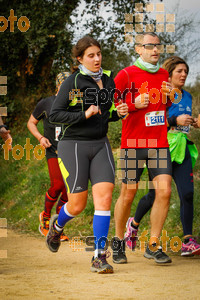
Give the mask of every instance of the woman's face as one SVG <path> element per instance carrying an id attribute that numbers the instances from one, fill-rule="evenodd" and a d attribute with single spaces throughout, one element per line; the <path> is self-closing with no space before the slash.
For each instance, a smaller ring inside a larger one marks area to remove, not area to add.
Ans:
<path id="1" fill-rule="evenodd" d="M 172 85 L 172 87 L 181 89 L 184 85 L 188 74 L 187 72 L 187 68 L 185 64 L 177 64 L 175 68 L 172 73 L 172 76 L 170 81 Z"/>
<path id="2" fill-rule="evenodd" d="M 79 62 L 84 65 L 87 69 L 93 72 L 98 72 L 101 66 L 102 57 L 100 48 L 96 46 L 91 46 L 86 49 L 82 58 L 80 57 L 78 57 Z"/>

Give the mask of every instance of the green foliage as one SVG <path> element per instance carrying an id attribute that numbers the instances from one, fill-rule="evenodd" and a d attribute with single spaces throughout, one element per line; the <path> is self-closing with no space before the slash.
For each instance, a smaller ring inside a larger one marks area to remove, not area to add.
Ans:
<path id="1" fill-rule="evenodd" d="M 108 137 L 112 148 L 113 149 L 119 148 L 121 143 L 121 133 L 122 121 L 120 120 L 116 122 L 110 122 L 109 125 Z"/>
<path id="2" fill-rule="evenodd" d="M 18 228 L 29 231 L 36 231 L 38 227 L 36 220 L 38 219 L 38 204 L 41 210 L 43 209 L 44 201 L 44 191 L 49 187 L 49 178 L 46 159 L 40 160 L 34 159 L 33 150 L 30 151 L 31 155 L 30 160 L 26 160 L 26 150 L 24 150 L 24 155 L 20 160 L 15 156 L 13 150 L 9 152 L 9 160 L 4 160 L 4 152 L 1 148 L 0 157 L 1 155 L 0 162 L 1 175 L 0 188 L 1 192 L 0 199 L 0 216 L 8 218 L 9 227 L 13 226 L 17 229 Z M 13 133 L 13 145 L 21 145 L 23 148 L 26 143 L 26 138 L 30 138 L 30 142 L 34 148 L 37 144 L 37 140 L 33 137 L 31 135 L 25 127 L 17 133 Z M 41 126 L 39 126 L 40 130 Z"/>
<path id="3" fill-rule="evenodd" d="M 197 118 L 197 116 L 200 112 L 199 109 L 199 99 L 200 101 L 199 97 L 200 83 L 200 76 L 197 76 L 196 80 L 193 86 L 187 86 L 187 91 L 191 93 L 193 97 L 193 113 L 195 113 Z"/>
<path id="4" fill-rule="evenodd" d="M 56 75 L 59 71 L 67 68 L 71 62 L 70 51 L 71 53 L 71 30 L 65 26 L 71 24 L 70 17 L 72 11 L 79 1 L 73 1 L 73 5 L 65 1 L 34 0 L 30 1 L 20 0 L 21 1 L 10 0 L 9 4 L 5 1 L 1 1 L 1 14 L 7 18 L 10 16 L 10 10 L 14 9 L 14 15 L 18 17 L 25 16 L 30 20 L 30 27 L 26 32 L 22 32 L 18 29 L 16 20 L 14 23 L 14 32 L 10 32 L 9 28 L 4 32 L 0 33 L 1 52 L 0 53 L 0 69 L 1 75 L 7 76 L 8 80 L 8 93 L 6 97 L 2 97 L 1 103 L 9 107 L 9 116 L 19 115 L 24 106 L 29 107 L 29 96 L 34 94 L 37 99 L 52 94 L 55 86 L 55 79 Z M 14 109 L 12 106 L 12 101 L 14 104 Z"/>
<path id="5" fill-rule="evenodd" d="M 10 10 L 13 9 L 17 20 L 22 16 L 26 16 L 30 22 L 30 28 L 25 32 L 21 32 L 18 28 L 17 21 L 14 21 L 14 32 L 10 32 L 10 27 L 0 34 L 1 51 L 0 54 L 0 74 L 8 77 L 8 92 L 6 96 L 1 96 L 1 105 L 8 107 L 8 114 L 7 123 L 18 123 L 22 120 L 18 118 L 24 109 L 30 112 L 33 104 L 38 100 L 54 93 L 55 85 L 55 78 L 58 72 L 69 70 L 72 63 L 71 52 L 72 44 L 78 28 L 81 23 L 81 36 L 89 32 L 102 43 L 103 54 L 104 58 L 103 63 L 103 68 L 113 70 L 115 75 L 122 68 L 130 64 L 132 58 L 126 46 L 119 46 L 124 38 L 124 13 L 134 7 L 130 2 L 127 6 L 126 0 L 116 0 L 111 6 L 110 1 L 87 0 L 84 10 L 79 17 L 75 10 L 79 8 L 80 0 L 76 0 L 71 2 L 62 0 L 58 1 L 52 0 L 34 0 L 28 1 L 22 0 L 18 1 L 14 0 L 10 0 L 8 4 L 6 1 L 0 1 L 1 15 L 7 19 L 10 15 Z M 102 5 L 104 6 L 103 13 L 108 10 L 111 15 L 115 13 L 115 21 L 111 17 L 106 20 L 103 15 L 100 15 Z M 72 22 L 72 13 L 74 13 L 74 17 Z M 126 9 L 124 12 L 120 7 Z"/>

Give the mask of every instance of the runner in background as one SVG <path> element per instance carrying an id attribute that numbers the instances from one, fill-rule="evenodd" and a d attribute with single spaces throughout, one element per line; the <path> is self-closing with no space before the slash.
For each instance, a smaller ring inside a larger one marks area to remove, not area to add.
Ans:
<path id="1" fill-rule="evenodd" d="M 182 245 L 181 256 L 187 256 L 200 255 L 200 246 L 194 238 L 192 233 L 193 221 L 193 197 L 194 193 L 193 176 L 193 168 L 198 156 L 198 152 L 196 146 L 191 142 L 187 136 L 190 130 L 190 126 L 198 127 L 197 123 L 197 119 L 193 119 L 192 114 L 192 97 L 188 92 L 183 89 L 189 71 L 189 67 L 183 59 L 173 55 L 164 62 L 163 67 L 165 69 L 169 72 L 169 80 L 174 88 L 181 90 L 182 94 L 181 101 L 172 104 L 168 111 L 168 122 L 170 127 L 168 133 L 168 140 L 172 163 L 172 176 L 175 182 L 180 200 L 180 213 L 184 236 Z M 129 218 L 127 225 L 127 230 L 125 235 L 127 246 L 133 250 L 136 245 L 137 235 L 139 224 L 142 218 L 152 207 L 155 197 L 155 189 L 150 189 L 148 194 L 146 195 L 139 201 L 134 218 Z"/>
<path id="2" fill-rule="evenodd" d="M 42 235 L 46 236 L 49 230 L 49 222 L 51 215 L 51 211 L 55 203 L 57 202 L 56 213 L 60 213 L 59 212 L 61 208 L 68 200 L 66 191 L 61 172 L 59 166 L 57 156 L 57 151 L 58 137 L 61 132 L 61 126 L 52 124 L 49 121 L 49 115 L 54 101 L 62 83 L 70 74 L 67 72 L 63 72 L 57 75 L 56 81 L 56 85 L 57 91 L 56 95 L 43 99 L 39 101 L 34 110 L 28 121 L 27 126 L 30 131 L 44 148 L 46 149 L 46 156 L 48 167 L 51 185 L 45 195 L 45 201 L 44 210 L 39 215 L 39 219 L 40 223 L 39 227 L 39 231 Z M 43 120 L 44 136 L 38 131 L 37 126 L 40 120 Z M 62 241 L 68 240 L 68 237 L 62 233 L 61 240 Z"/>

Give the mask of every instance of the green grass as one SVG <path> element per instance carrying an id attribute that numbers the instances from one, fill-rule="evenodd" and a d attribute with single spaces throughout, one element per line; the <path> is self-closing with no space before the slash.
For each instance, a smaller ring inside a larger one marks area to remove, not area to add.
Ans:
<path id="1" fill-rule="evenodd" d="M 31 151 L 31 158 L 28 162 L 24 156 L 21 160 L 17 160 L 12 157 L 12 151 L 9 155 L 9 160 L 4 160 L 3 155 L 3 151 L 1 148 L 0 155 L 0 166 L 1 172 L 0 189 L 1 193 L 0 198 L 0 217 L 8 219 L 8 227 L 25 232 L 33 233 L 39 235 L 38 230 L 39 223 L 38 218 L 39 213 L 43 210 L 45 193 L 49 189 L 50 183 L 46 159 L 38 160 L 33 158 L 33 151 Z M 66 231 L 69 237 L 78 236 L 83 236 L 92 235 L 93 232 L 92 227 L 94 209 L 91 192 L 91 187 L 89 184 L 89 193 L 87 206 L 85 210 L 71 222 L 68 223 Z M 164 228 L 170 237 L 177 235 L 182 238 L 182 228 L 180 220 L 180 203 L 174 183 L 172 185 L 172 193 L 170 209 L 168 215 Z M 199 235 L 200 206 L 199 202 L 200 180 L 200 160 L 199 158 L 194 169 L 195 192 L 194 197 L 194 234 Z M 26 142 L 26 138 L 30 138 L 31 144 L 35 147 L 38 143 L 36 139 L 29 133 L 25 125 L 19 129 L 12 133 L 13 137 L 13 146 L 17 144 L 24 146 Z M 113 149 L 118 148 L 120 143 L 121 127 L 120 121 L 110 124 L 109 136 L 111 143 Z M 119 196 L 121 183 L 116 176 L 116 182 L 113 194 L 113 200 L 111 210 L 111 224 L 109 234 L 109 238 L 115 235 L 114 224 L 114 206 Z M 135 212 L 137 204 L 142 196 L 148 191 L 139 189 L 132 206 L 131 213 L 132 217 Z M 141 223 L 139 234 L 144 230 L 150 229 L 150 222 L 149 217 L 150 213 L 146 214 Z M 200 129 L 191 131 L 191 138 L 195 143 L 199 150 L 200 146 L 199 135 L 200 137 Z M 149 180 L 145 171 L 141 180 Z M 114 155 L 117 168 L 117 151 L 113 150 Z M 39 129 L 42 130 L 42 124 L 39 123 Z"/>

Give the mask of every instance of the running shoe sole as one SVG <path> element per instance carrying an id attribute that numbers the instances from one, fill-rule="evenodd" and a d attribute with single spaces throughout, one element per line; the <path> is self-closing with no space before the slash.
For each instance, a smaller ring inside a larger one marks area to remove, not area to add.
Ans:
<path id="1" fill-rule="evenodd" d="M 158 258 L 154 257 L 151 255 L 147 253 L 145 253 L 144 256 L 145 258 L 150 259 L 154 259 L 156 263 L 161 264 L 171 263 L 172 261 L 170 257 L 167 258 L 162 261 L 157 259 Z"/>
<path id="2" fill-rule="evenodd" d="M 113 269 L 108 268 L 101 270 L 96 269 L 95 267 L 91 267 L 90 270 L 93 272 L 97 272 L 99 274 L 110 274 L 114 272 Z"/>
<path id="3" fill-rule="evenodd" d="M 181 256 L 185 256 L 190 257 L 196 255 L 200 255 L 200 248 L 199 248 L 195 250 L 194 250 L 191 252 L 183 252 L 182 251 Z"/>
<path id="4" fill-rule="evenodd" d="M 119 260 L 115 260 L 113 257 L 113 263 L 118 264 L 126 264 L 127 262 L 127 258 L 123 258 Z"/>
<path id="5" fill-rule="evenodd" d="M 181 256 L 186 257 L 193 257 L 195 255 L 193 253 L 189 252 L 188 252 L 181 253 Z"/>

